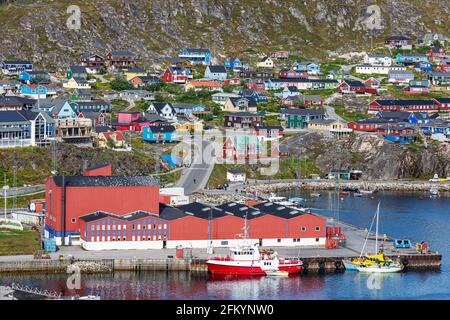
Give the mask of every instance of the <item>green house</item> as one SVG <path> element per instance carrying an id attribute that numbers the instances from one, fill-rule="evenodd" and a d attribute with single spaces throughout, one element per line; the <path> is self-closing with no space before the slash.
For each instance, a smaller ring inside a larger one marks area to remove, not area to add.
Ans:
<path id="1" fill-rule="evenodd" d="M 66 76 L 68 79 L 77 78 L 87 79 L 88 75 L 87 74 L 86 68 L 83 66 L 70 66 L 67 71 L 66 74 Z"/>
<path id="2" fill-rule="evenodd" d="M 307 128 L 309 122 L 313 120 L 321 120 L 325 118 L 325 111 L 320 109 L 282 109 L 280 115 L 281 120 L 284 122 L 286 127 L 290 129 L 302 129 Z"/>

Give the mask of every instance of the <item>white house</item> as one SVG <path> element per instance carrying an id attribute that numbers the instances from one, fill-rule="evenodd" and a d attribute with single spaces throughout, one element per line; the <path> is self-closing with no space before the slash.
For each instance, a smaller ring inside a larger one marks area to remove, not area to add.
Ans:
<path id="1" fill-rule="evenodd" d="M 155 113 L 159 115 L 161 117 L 165 119 L 172 120 L 176 119 L 176 112 L 172 104 L 168 103 L 161 103 L 153 102 L 155 103 L 151 103 L 147 110 L 147 112 Z"/>
<path id="2" fill-rule="evenodd" d="M 364 59 L 364 64 L 368 64 L 378 66 L 391 66 L 392 64 L 392 59 L 390 56 L 382 54 L 367 54 Z"/>
<path id="3" fill-rule="evenodd" d="M 267 57 L 262 58 L 257 64 L 257 67 L 262 68 L 273 68 L 274 66 L 274 62 L 271 58 L 266 56 Z"/>
<path id="4" fill-rule="evenodd" d="M 231 182 L 245 182 L 246 180 L 246 174 L 243 172 L 239 170 L 227 170 L 227 180 Z"/>
<path id="5" fill-rule="evenodd" d="M 366 74 L 379 74 L 388 75 L 390 71 L 406 71 L 406 67 L 404 66 L 388 66 L 376 65 L 365 64 L 361 65 L 357 65 L 355 68 L 355 73 Z"/>
<path id="6" fill-rule="evenodd" d="M 212 97 L 212 101 L 218 104 L 223 105 L 227 102 L 228 98 L 237 98 L 241 97 L 237 94 L 233 93 L 228 93 L 218 92 L 220 93 L 216 93 L 211 96 Z"/>
<path id="7" fill-rule="evenodd" d="M 414 80 L 414 73 L 411 71 L 400 71 L 394 70 L 396 71 L 389 71 L 388 77 L 388 81 L 392 83 L 405 84 L 409 84 L 410 80 Z"/>

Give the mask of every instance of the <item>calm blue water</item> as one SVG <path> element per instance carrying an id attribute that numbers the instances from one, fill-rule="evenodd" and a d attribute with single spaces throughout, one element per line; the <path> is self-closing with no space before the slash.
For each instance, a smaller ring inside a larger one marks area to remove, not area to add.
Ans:
<path id="1" fill-rule="evenodd" d="M 78 294 L 99 294 L 105 299 L 450 299 L 450 196 L 431 199 L 424 194 L 379 193 L 372 199 L 365 196 L 361 198 L 349 196 L 340 204 L 339 216 L 341 220 L 360 227 L 369 227 L 378 202 L 381 201 L 381 213 L 380 232 L 395 238 L 407 238 L 415 242 L 426 240 L 433 251 L 443 252 L 442 267 L 440 271 L 416 272 L 382 275 L 378 278 L 371 278 L 367 275 L 350 272 L 323 275 L 311 274 L 277 279 L 264 277 L 248 279 L 215 279 L 205 274 L 150 272 L 138 274 L 126 272 L 104 275 L 83 275 L 82 280 L 82 289 L 77 291 Z M 21 275 L 19 276 L 1 276 L 1 283 L 10 283 L 14 281 L 24 284 L 60 291 L 68 295 L 76 293 L 66 289 L 66 275 Z M 316 212 L 336 218 L 335 210 L 329 210 L 332 206 L 336 209 L 336 204 L 331 193 L 322 192 L 322 197 L 308 203 L 309 207 L 316 208 Z"/>

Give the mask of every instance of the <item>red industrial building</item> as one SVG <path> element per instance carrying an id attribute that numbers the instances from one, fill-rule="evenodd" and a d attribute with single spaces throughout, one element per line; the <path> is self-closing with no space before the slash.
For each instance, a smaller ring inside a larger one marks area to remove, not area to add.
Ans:
<path id="1" fill-rule="evenodd" d="M 111 175 L 111 166 L 103 166 L 97 168 L 85 170 L 81 176 L 53 176 L 48 178 L 46 185 L 45 235 L 56 239 L 58 245 L 81 245 L 88 250 L 123 249 L 149 249 L 174 248 L 180 245 L 188 247 L 205 248 L 210 245 L 216 247 L 228 247 L 236 244 L 246 237 L 263 246 L 324 246 L 326 238 L 326 218 L 270 202 L 255 202 L 250 205 L 231 202 L 214 207 L 198 202 L 189 203 L 175 207 L 160 203 L 160 189 L 154 178 L 142 176 L 123 177 Z"/>
<path id="2" fill-rule="evenodd" d="M 53 176 L 48 178 L 46 184 L 46 195 L 45 232 L 47 237 L 55 237 L 58 244 L 75 244 L 79 239 L 79 218 L 84 215 L 99 211 L 111 212 L 120 215 L 127 214 L 131 212 L 142 211 L 155 214 L 159 214 L 159 185 L 152 177 L 144 176 L 128 176 L 130 177 L 105 175 L 110 169 L 101 167 L 94 170 L 89 170 L 88 175 L 76 176 Z"/>

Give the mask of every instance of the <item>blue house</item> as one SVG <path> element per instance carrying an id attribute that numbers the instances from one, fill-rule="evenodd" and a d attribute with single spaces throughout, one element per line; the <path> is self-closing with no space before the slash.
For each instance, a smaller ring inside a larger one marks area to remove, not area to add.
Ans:
<path id="1" fill-rule="evenodd" d="M 428 114 L 430 113 L 422 112 L 418 112 L 396 111 L 380 111 L 374 116 L 377 118 L 394 122 L 406 122 L 410 124 L 427 124 L 439 114 L 433 115 Z"/>
<path id="2" fill-rule="evenodd" d="M 220 65 L 218 66 L 213 66 L 211 65 L 207 67 L 205 71 L 205 78 L 210 79 L 218 80 L 223 81 L 227 78 L 227 72 L 225 67 Z"/>
<path id="3" fill-rule="evenodd" d="M 188 60 L 190 63 L 195 64 L 202 64 L 209 65 L 211 62 L 211 52 L 209 49 L 201 48 L 187 48 L 183 50 L 182 51 L 179 55 L 180 58 Z"/>
<path id="4" fill-rule="evenodd" d="M 233 59 L 231 58 L 227 58 L 225 62 L 225 68 L 227 69 L 231 69 L 235 72 L 238 72 L 242 70 L 244 66 L 240 59 L 238 58 Z"/>
<path id="5" fill-rule="evenodd" d="M 297 87 L 293 86 L 288 86 L 286 87 L 285 87 L 281 93 L 281 94 L 278 95 L 280 99 L 284 99 L 288 97 L 300 96 L 300 92 Z"/>
<path id="6" fill-rule="evenodd" d="M 143 141 L 159 143 L 160 142 L 164 143 L 165 142 L 175 142 L 176 140 L 176 131 L 174 126 L 170 125 L 156 125 L 154 126 L 149 126 L 143 127 L 142 132 L 142 137 Z"/>
<path id="7" fill-rule="evenodd" d="M 297 71 L 306 72 L 310 74 L 319 74 L 320 72 L 320 65 L 317 64 L 312 62 L 296 62 L 292 67 L 293 70 Z"/>
<path id="8" fill-rule="evenodd" d="M 398 53 L 396 57 L 396 60 L 398 64 L 406 64 L 408 65 L 417 63 L 422 62 L 428 62 L 428 56 L 425 54 L 404 54 Z"/>
<path id="9" fill-rule="evenodd" d="M 415 137 L 411 135 L 387 135 L 386 137 L 385 135 L 385 140 L 401 144 L 404 144 L 413 143 L 415 139 Z"/>
<path id="10" fill-rule="evenodd" d="M 425 61 L 421 61 L 415 65 L 415 69 L 420 71 L 427 72 L 431 72 L 433 68 L 432 63 Z"/>
<path id="11" fill-rule="evenodd" d="M 173 103 L 172 105 L 177 115 L 182 115 L 180 114 L 188 115 L 192 115 L 196 113 L 199 113 L 206 112 L 207 108 L 205 106 L 198 104 L 193 104 L 177 103 Z"/>
<path id="12" fill-rule="evenodd" d="M 441 133 L 442 134 L 450 134 L 450 122 L 444 120 L 434 119 L 432 120 L 427 123 L 420 126 L 421 130 L 423 133 L 428 135 Z"/>
<path id="13" fill-rule="evenodd" d="M 14 61 L 8 60 L 2 62 L 2 72 L 7 75 L 18 75 L 22 72 L 25 71 L 32 71 L 33 69 L 33 65 L 31 62 L 27 61 Z"/>
<path id="14" fill-rule="evenodd" d="M 239 94 L 241 97 L 253 100 L 257 103 L 262 102 L 267 102 L 268 100 L 267 96 L 256 91 L 252 89 L 245 88 L 241 90 L 240 90 Z"/>
<path id="15" fill-rule="evenodd" d="M 47 82 L 51 79 L 48 73 L 44 71 L 22 71 L 19 75 L 19 80 L 25 83 L 33 83 L 38 81 L 42 83 L 43 82 Z"/>
<path id="16" fill-rule="evenodd" d="M 24 96 L 36 99 L 40 98 L 41 99 L 45 99 L 48 93 L 48 89 L 46 86 L 42 85 L 33 84 L 27 85 L 29 84 L 23 84 L 20 90 L 20 94 Z"/>

